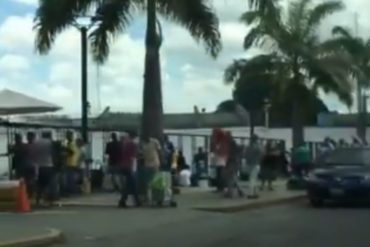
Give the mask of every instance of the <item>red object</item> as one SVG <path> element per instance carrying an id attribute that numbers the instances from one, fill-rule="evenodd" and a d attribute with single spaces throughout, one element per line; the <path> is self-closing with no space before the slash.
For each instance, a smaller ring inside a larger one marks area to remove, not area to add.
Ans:
<path id="1" fill-rule="evenodd" d="M 136 145 L 132 140 L 128 141 L 123 144 L 123 148 L 122 152 L 121 161 L 120 163 L 122 167 L 131 169 L 133 166 L 134 160 L 136 157 Z"/>
<path id="2" fill-rule="evenodd" d="M 217 155 L 223 156 L 227 156 L 229 151 L 229 146 L 231 135 L 231 134 L 220 129 L 214 129 L 211 138 L 211 152 L 215 153 Z"/>
<path id="3" fill-rule="evenodd" d="M 17 204 L 17 212 L 22 213 L 26 213 L 31 211 L 31 208 L 27 193 L 26 185 L 23 179 L 21 179 L 19 185 L 18 189 Z"/>

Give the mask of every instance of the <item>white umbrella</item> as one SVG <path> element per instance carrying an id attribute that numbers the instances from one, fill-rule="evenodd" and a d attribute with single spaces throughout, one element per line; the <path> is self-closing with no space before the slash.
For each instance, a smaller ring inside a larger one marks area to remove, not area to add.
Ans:
<path id="1" fill-rule="evenodd" d="M 6 89 L 1 91 L 0 92 L 0 115 L 12 115 L 23 114 L 42 113 L 58 111 L 62 108 L 58 106 L 23 94 Z"/>

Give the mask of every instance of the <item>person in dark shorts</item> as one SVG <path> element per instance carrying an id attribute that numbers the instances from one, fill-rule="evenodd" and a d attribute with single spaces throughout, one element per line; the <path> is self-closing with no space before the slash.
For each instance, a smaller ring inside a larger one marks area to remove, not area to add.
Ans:
<path id="1" fill-rule="evenodd" d="M 273 144 L 269 141 L 266 145 L 265 153 L 264 154 L 261 163 L 261 175 L 260 173 L 261 181 L 261 190 L 265 190 L 264 189 L 267 182 L 268 190 L 273 190 L 273 182 L 276 178 L 276 173 L 277 159 L 278 157 L 276 151 L 273 146 Z"/>
<path id="2" fill-rule="evenodd" d="M 108 144 L 107 142 L 105 153 L 107 157 L 108 161 L 108 171 L 111 177 L 112 184 L 115 191 L 119 191 L 119 187 L 118 176 L 119 172 L 118 170 L 121 159 L 122 153 L 122 143 L 119 139 L 117 133 L 112 133 L 111 136 L 111 140 Z"/>
<path id="3" fill-rule="evenodd" d="M 17 133 L 14 137 L 15 141 L 14 144 L 9 147 L 8 154 L 6 154 L 11 156 L 11 169 L 16 179 L 20 179 L 24 177 L 23 171 L 24 173 L 24 171 L 26 155 L 25 144 L 23 143 L 22 136 L 21 134 Z"/>
<path id="4" fill-rule="evenodd" d="M 37 185 L 36 196 L 36 204 L 40 206 L 41 200 L 45 200 L 51 205 L 53 201 L 53 188 L 54 172 L 53 159 L 52 154 L 53 156 L 53 150 L 52 137 L 50 132 L 43 132 L 40 140 L 36 141 L 35 146 L 36 144 L 36 163 L 38 167 Z"/>
<path id="5" fill-rule="evenodd" d="M 137 187 L 137 183 L 136 179 L 135 168 L 134 168 L 137 150 L 137 147 L 133 140 L 131 135 L 123 137 L 122 143 L 122 152 L 121 161 L 118 168 L 120 180 L 121 197 L 119 201 L 119 207 L 125 208 L 127 206 L 126 202 L 129 194 L 133 195 L 135 202 L 135 206 L 140 206 L 140 202 Z"/>
<path id="6" fill-rule="evenodd" d="M 21 176 L 24 180 L 27 188 L 27 192 L 29 197 L 32 198 L 34 194 L 36 177 L 36 156 L 35 154 L 37 153 L 36 148 L 37 147 L 35 142 L 36 138 L 36 136 L 34 132 L 28 132 L 27 135 L 27 142 L 24 146 L 24 158 L 25 156 L 24 162 L 25 160 L 24 165 L 21 169 Z"/>

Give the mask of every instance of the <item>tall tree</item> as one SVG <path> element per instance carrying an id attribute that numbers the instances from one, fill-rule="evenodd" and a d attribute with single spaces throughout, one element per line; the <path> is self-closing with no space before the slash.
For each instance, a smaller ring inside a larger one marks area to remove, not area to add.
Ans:
<path id="1" fill-rule="evenodd" d="M 46 54 L 51 48 L 58 34 L 73 24 L 78 16 L 83 15 L 95 8 L 100 20 L 89 36 L 93 59 L 99 63 L 104 63 L 108 57 L 112 40 L 117 35 L 126 31 L 132 19 L 132 14 L 138 9 L 147 12 L 147 27 L 145 43 L 146 48 L 143 99 L 143 111 L 141 131 L 142 137 L 153 137 L 163 140 L 163 114 L 160 63 L 160 48 L 162 44 L 162 35 L 157 15 L 159 14 L 168 20 L 176 22 L 188 30 L 195 40 L 203 42 L 207 52 L 213 57 L 217 56 L 221 49 L 221 41 L 218 18 L 207 4 L 207 0 L 72 0 L 40 0 L 35 19 L 37 33 L 36 40 L 36 50 L 42 54 Z"/>
<path id="2" fill-rule="evenodd" d="M 357 92 L 358 114 L 358 134 L 362 139 L 366 138 L 366 116 L 364 111 L 363 98 L 363 88 L 369 88 L 370 84 L 370 39 L 366 40 L 360 37 L 354 36 L 348 28 L 337 26 L 332 29 L 333 38 L 327 41 L 326 44 L 329 47 L 333 47 L 343 49 L 351 54 L 354 62 L 357 66 L 359 68 L 358 73 L 353 74 L 354 79 L 357 83 Z"/>
<path id="3" fill-rule="evenodd" d="M 250 59 L 244 59 L 236 60 L 226 69 L 224 77 L 225 83 L 234 85 L 233 96 L 234 100 L 251 113 L 251 135 L 253 135 L 254 125 L 259 125 L 263 124 L 261 114 L 265 109 L 267 99 L 269 102 L 270 124 L 273 126 L 286 126 L 290 125 L 292 99 L 289 97 L 282 97 L 278 88 L 280 82 L 275 81 L 274 76 L 271 72 L 271 64 L 266 63 L 270 61 L 268 55 L 260 55 Z M 304 104 L 301 110 L 304 114 L 303 124 L 312 125 L 316 124 L 317 114 L 321 112 L 328 112 L 327 107 L 317 95 L 317 92 L 306 87 L 301 87 L 302 93 L 305 97 Z M 218 106 L 227 111 L 233 111 L 233 102 L 226 101 Z"/>
<path id="4" fill-rule="evenodd" d="M 302 122 L 302 108 L 305 99 L 304 88 L 316 92 L 321 89 L 325 92 L 334 92 L 345 103 L 349 105 L 352 103 L 352 84 L 350 78 L 351 71 L 355 70 L 350 57 L 345 51 L 325 46 L 320 40 L 318 32 L 321 23 L 328 16 L 343 9 L 342 3 L 337 1 L 328 1 L 316 4 L 314 0 L 294 0 L 289 2 L 287 13 L 283 14 L 283 10 L 278 0 L 273 0 L 268 5 L 253 6 L 251 10 L 242 15 L 241 20 L 251 27 L 244 41 L 244 48 L 247 50 L 254 46 L 258 46 L 268 52 L 265 58 L 266 67 L 273 76 L 281 96 L 292 98 L 292 117 L 293 143 L 294 147 L 299 146 L 304 140 L 304 126 Z M 254 3 L 269 2 L 264 0 L 253 0 Z"/>
<path id="5" fill-rule="evenodd" d="M 261 55 L 249 60 L 245 59 L 235 60 L 226 70 L 224 76 L 224 81 L 229 84 L 234 84 L 233 96 L 234 100 L 245 108 L 249 112 L 250 124 L 250 136 L 253 136 L 257 118 L 259 113 L 264 109 L 267 100 L 270 100 L 271 86 L 273 86 L 268 84 L 271 80 L 267 70 L 265 56 Z"/>

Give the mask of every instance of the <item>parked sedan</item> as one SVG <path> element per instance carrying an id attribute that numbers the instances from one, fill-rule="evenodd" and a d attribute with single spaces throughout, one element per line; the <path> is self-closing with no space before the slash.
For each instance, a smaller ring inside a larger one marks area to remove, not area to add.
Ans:
<path id="1" fill-rule="evenodd" d="M 309 174 L 307 181 L 307 191 L 309 199 L 312 205 L 316 207 L 322 206 L 326 201 L 370 202 L 370 148 L 366 147 L 361 148 L 342 148 L 331 151 L 322 156 L 315 162 L 316 168 Z"/>

